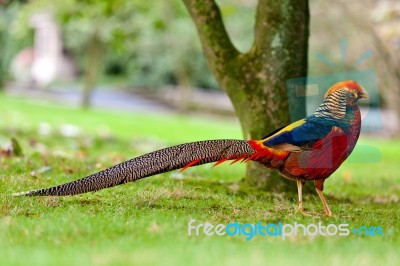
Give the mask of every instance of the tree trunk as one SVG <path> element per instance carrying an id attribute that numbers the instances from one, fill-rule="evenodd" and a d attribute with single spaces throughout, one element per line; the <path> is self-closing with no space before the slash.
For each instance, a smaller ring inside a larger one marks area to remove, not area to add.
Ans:
<path id="1" fill-rule="evenodd" d="M 288 97 L 285 84 L 291 78 L 307 77 L 307 59 L 309 19 L 308 0 L 277 1 L 269 0 L 259 0 L 256 13 L 255 38 L 251 49 L 246 53 L 240 53 L 233 45 L 224 27 L 219 9 L 214 0 L 183 0 L 197 27 L 207 61 L 221 87 L 230 98 L 241 123 L 244 139 L 261 139 L 270 132 L 290 122 Z M 281 178 L 276 178 L 276 172 L 272 172 L 261 166 L 250 163 L 247 169 L 245 181 L 250 184 L 265 187 L 271 190 L 280 191 L 295 187 L 293 183 Z M 305 117 L 304 103 L 299 102 L 296 112 Z"/>
<path id="2" fill-rule="evenodd" d="M 98 37 L 95 32 L 88 42 L 87 50 L 88 48 L 87 55 L 87 59 L 84 71 L 84 85 L 82 95 L 81 103 L 81 107 L 86 109 L 90 107 L 91 103 L 91 95 L 95 85 L 98 76 L 100 61 L 101 63 L 102 44 Z"/>

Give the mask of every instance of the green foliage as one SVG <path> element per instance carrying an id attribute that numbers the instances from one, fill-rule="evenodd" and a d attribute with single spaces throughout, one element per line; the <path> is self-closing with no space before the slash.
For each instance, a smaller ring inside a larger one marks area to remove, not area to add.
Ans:
<path id="1" fill-rule="evenodd" d="M 114 1 L 94 1 L 62 0 L 58 1 L 56 6 L 52 0 L 34 0 L 25 6 L 13 23 L 13 33 L 17 36 L 25 36 L 29 30 L 29 19 L 32 14 L 47 10 L 52 12 L 61 26 L 66 47 L 72 52 L 82 68 L 87 59 L 87 46 L 90 39 L 95 33 L 99 38 L 104 49 L 102 64 L 105 70 L 105 74 L 122 74 L 129 78 L 130 82 L 137 86 L 154 88 L 167 84 L 178 84 L 186 86 L 194 86 L 206 88 L 218 88 L 217 83 L 210 71 L 204 58 L 195 26 L 180 0 L 167 1 L 155 0 L 150 4 L 146 2 L 137 0 L 133 1 L 120 0 Z M 254 5 L 233 3 L 219 0 L 227 28 L 239 49 L 244 50 L 249 48 L 252 41 L 254 17 Z"/>
<path id="2" fill-rule="evenodd" d="M 0 4 L 0 45 L 1 49 L 0 56 L 0 91 L 2 86 L 8 78 L 8 73 L 12 59 L 21 49 L 25 48 L 31 44 L 32 36 L 31 31 L 27 30 L 25 35 L 21 38 L 15 38 L 10 32 L 10 25 L 17 15 L 21 9 L 21 5 L 23 1 L 13 1 L 6 4 Z"/>
<path id="3" fill-rule="evenodd" d="M 239 124 L 216 120 L 182 116 L 137 114 L 100 111 L 83 111 L 65 107 L 6 98 L 0 95 L 0 112 L 4 115 L 0 122 L 0 147 L 9 145 L 11 136 L 16 137 L 24 150 L 25 158 L 0 158 L 0 265 L 23 265 L 28 261 L 33 265 L 221 265 L 288 265 L 381 265 L 397 265 L 400 258 L 398 253 L 400 220 L 398 209 L 400 193 L 398 169 L 400 140 L 362 139 L 350 158 L 326 183 L 325 190 L 328 200 L 335 215 L 329 218 L 323 217 L 321 202 L 316 194 L 304 194 L 304 208 L 315 213 L 314 217 L 304 217 L 296 212 L 297 195 L 284 193 L 278 194 L 241 187 L 236 183 L 244 174 L 244 165 L 222 165 L 212 168 L 208 165 L 188 169 L 180 176 L 173 172 L 93 193 L 71 197 L 13 198 L 4 194 L 23 190 L 53 185 L 76 179 L 134 156 L 173 144 L 209 138 L 240 138 Z M 187 236 L 187 224 L 192 217 L 199 222 L 222 223 L 237 222 L 290 223 L 347 223 L 355 227 L 377 225 L 384 228 L 384 237 L 353 236 L 345 237 L 300 237 L 284 240 L 271 237 L 257 237 L 247 242 L 243 237 Z M 375 163 L 359 163 L 368 158 L 361 145 L 373 145 L 381 154 L 381 160 Z M 65 136 L 62 129 L 66 123 L 80 128 L 80 134 Z"/>
<path id="4" fill-rule="evenodd" d="M 47 11 L 52 12 L 62 28 L 63 37 L 66 46 L 78 60 L 82 68 L 86 61 L 87 49 L 90 38 L 95 34 L 99 38 L 100 44 L 104 49 L 103 57 L 103 63 L 106 74 L 122 74 L 128 77 L 132 83 L 138 86 L 157 87 L 166 83 L 177 84 L 190 80 L 192 85 L 203 87 L 216 88 L 216 82 L 209 71 L 203 56 L 195 28 L 182 3 L 178 0 L 167 2 L 160 0 L 154 0 L 150 6 L 147 2 L 122 0 L 112 1 L 94 1 L 60 0 L 55 6 L 52 0 L 35 0 L 25 6 L 13 23 L 14 34 L 18 36 L 24 36 L 29 28 L 29 19 L 33 13 Z"/>
<path id="5" fill-rule="evenodd" d="M 59 0 L 55 6 L 54 1 L 48 0 L 37 0 L 29 2 L 19 14 L 19 16 L 14 22 L 14 27 L 17 35 L 24 35 L 29 26 L 29 21 L 32 15 L 42 12 L 49 12 L 53 14 L 61 27 L 66 47 L 71 50 L 82 65 L 85 63 L 88 46 L 94 35 L 99 41 L 99 45 L 106 48 L 104 53 L 120 53 L 130 50 L 139 30 L 135 22 L 136 17 L 135 13 L 143 9 L 143 5 L 138 1 L 93 1 Z"/>
<path id="6" fill-rule="evenodd" d="M 182 4 L 177 1 L 166 2 L 158 0 L 154 2 L 154 8 L 149 9 L 147 13 L 140 13 L 138 21 L 142 30 L 133 50 L 133 59 L 128 62 L 128 73 L 132 73 L 132 81 L 140 86 L 154 87 L 160 86 L 166 83 L 175 84 L 182 84 L 184 79 L 190 79 L 192 84 L 203 87 L 216 87 L 216 83 L 209 71 L 202 53 L 196 30 Z"/>

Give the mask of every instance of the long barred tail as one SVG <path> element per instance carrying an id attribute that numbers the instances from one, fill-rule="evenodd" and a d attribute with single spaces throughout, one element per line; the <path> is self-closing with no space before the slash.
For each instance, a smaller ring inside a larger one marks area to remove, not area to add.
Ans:
<path id="1" fill-rule="evenodd" d="M 243 159 L 248 158 L 256 152 L 248 142 L 244 140 L 208 140 L 183 144 L 159 150 L 137 157 L 81 179 L 53 187 L 12 194 L 15 196 L 45 196 L 49 195 L 56 196 L 72 195 L 95 191 L 129 182 L 135 181 L 142 178 L 186 167 L 214 162 L 221 162 L 226 160 Z"/>

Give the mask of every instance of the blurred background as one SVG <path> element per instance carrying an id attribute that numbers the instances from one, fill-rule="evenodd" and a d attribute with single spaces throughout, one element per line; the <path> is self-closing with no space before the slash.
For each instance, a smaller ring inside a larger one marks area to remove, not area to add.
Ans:
<path id="1" fill-rule="evenodd" d="M 43 99 L 74 106 L 102 108 L 149 112 L 195 112 L 234 116 L 233 109 L 228 99 L 219 88 L 205 61 L 195 27 L 181 0 L 154 0 L 150 2 L 138 0 L 93 1 L 63 0 L 54 1 L 50 0 L 0 0 L 0 88 L 7 97 L 22 97 L 32 100 Z M 383 136 L 396 136 L 399 132 L 400 100 L 400 2 L 396 0 L 336 1 L 328 3 L 321 0 L 310 0 L 311 17 L 309 55 L 309 75 L 324 75 L 347 71 L 369 70 L 374 72 L 378 79 L 380 113 L 383 126 L 378 133 Z M 229 33 L 238 49 L 244 52 L 251 48 L 257 0 L 218 0 Z"/>

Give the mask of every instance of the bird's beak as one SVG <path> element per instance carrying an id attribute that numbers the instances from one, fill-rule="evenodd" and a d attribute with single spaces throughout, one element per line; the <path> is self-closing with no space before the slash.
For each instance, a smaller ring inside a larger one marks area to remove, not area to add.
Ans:
<path id="1" fill-rule="evenodd" d="M 369 99 L 369 97 L 364 88 L 362 86 L 362 90 L 358 95 L 358 99 L 363 99 L 361 98 L 368 99 Z"/>
<path id="2" fill-rule="evenodd" d="M 364 98 L 365 99 L 369 99 L 369 97 L 367 93 L 363 92 L 358 94 L 358 98 L 360 99 Z"/>

